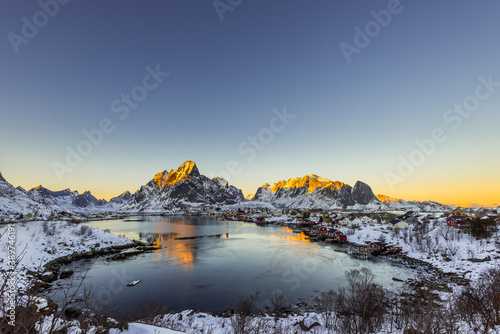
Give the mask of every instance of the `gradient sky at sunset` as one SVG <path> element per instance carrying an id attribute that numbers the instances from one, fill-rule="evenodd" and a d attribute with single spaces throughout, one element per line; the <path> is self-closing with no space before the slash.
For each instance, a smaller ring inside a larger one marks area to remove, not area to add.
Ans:
<path id="1" fill-rule="evenodd" d="M 375 192 L 410 200 L 434 200 L 446 203 L 500 203 L 500 62 L 500 2 L 494 1 L 349 1 L 246 1 L 220 14 L 211 1 L 71 1 L 63 5 L 51 0 L 37 2 L 0 1 L 0 173 L 12 184 L 28 189 L 40 184 L 50 189 L 91 190 L 95 196 L 108 199 L 126 190 L 134 191 L 162 170 L 176 168 L 186 160 L 195 160 L 201 173 L 210 176 L 231 174 L 230 182 L 248 194 L 261 185 L 311 173 L 353 185 L 359 179 L 369 184 Z M 106 130 L 87 150 L 84 133 L 101 126 Z M 66 161 L 68 149 L 91 152 L 71 167 Z M 284 121 L 275 117 L 285 111 L 292 116 Z M 345 50 L 351 50 L 348 63 Z M 125 100 L 133 95 L 139 100 Z M 61 175 L 61 165 L 68 166 Z M 424 143 L 421 149 L 414 141 Z M 59 178 L 53 167 L 59 167 Z"/>

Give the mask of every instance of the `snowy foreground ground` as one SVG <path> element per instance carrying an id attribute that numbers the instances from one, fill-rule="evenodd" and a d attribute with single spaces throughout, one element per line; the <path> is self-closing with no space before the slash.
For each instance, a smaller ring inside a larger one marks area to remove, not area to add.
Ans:
<path id="1" fill-rule="evenodd" d="M 339 228 L 347 236 L 349 241 L 359 244 L 365 244 L 365 242 L 382 240 L 390 245 L 399 245 L 403 247 L 403 253 L 412 258 L 424 261 L 441 270 L 448 273 L 454 273 L 471 280 L 476 280 L 484 270 L 498 266 L 500 255 L 500 233 L 496 232 L 493 236 L 487 239 L 478 239 L 455 228 L 447 226 L 444 218 L 429 222 L 422 231 L 416 226 L 410 225 L 408 230 L 390 231 L 383 225 L 378 224 L 363 226 L 359 229 Z"/>
<path id="2" fill-rule="evenodd" d="M 132 241 L 126 238 L 118 236 L 110 232 L 92 228 L 87 226 L 63 221 L 50 221 L 46 222 L 38 221 L 31 222 L 0 225 L 0 270 L 7 271 L 8 267 L 7 259 L 9 240 L 8 226 L 12 226 L 16 230 L 14 234 L 15 238 L 10 237 L 10 240 L 15 240 L 15 250 L 16 254 L 21 260 L 18 268 L 18 273 L 17 282 L 22 286 L 26 278 L 26 270 L 38 271 L 44 264 L 54 259 L 74 253 L 82 253 L 94 249 L 98 250 L 112 246 L 122 245 L 132 243 Z"/>
<path id="3" fill-rule="evenodd" d="M 410 224 L 409 230 L 396 232 L 389 231 L 385 225 L 371 224 L 357 228 L 339 227 L 341 231 L 348 236 L 348 240 L 355 243 L 364 244 L 368 241 L 377 241 L 382 240 L 389 244 L 401 244 L 406 255 L 429 263 L 446 272 L 453 272 L 473 280 L 485 269 L 497 266 L 500 249 L 500 241 L 498 232 L 486 240 L 477 239 L 447 226 L 442 219 L 437 219 L 426 225 L 425 231 Z M 132 241 L 109 232 L 67 222 L 27 222 L 14 224 L 16 253 L 22 257 L 17 275 L 18 285 L 21 289 L 27 281 L 26 270 L 36 271 L 46 263 L 56 258 L 78 252 L 86 252 L 93 248 L 98 249 L 131 243 Z M 206 313 L 195 313 L 188 310 L 183 312 L 156 317 L 154 322 L 157 326 L 135 323 L 130 323 L 127 330 L 111 329 L 110 334 L 137 334 L 204 333 L 221 334 L 230 333 L 230 318 L 217 317 Z M 320 326 L 315 327 L 310 332 L 319 334 L 332 332 L 324 328 L 322 317 L 316 313 L 307 313 L 299 315 L 291 315 L 286 318 L 258 317 L 253 320 L 259 325 L 282 329 L 282 333 L 308 333 L 305 329 L 316 323 Z M 7 259 L 8 249 L 8 225 L 0 225 L 0 271 L 8 271 Z M 79 323 L 75 320 L 67 333 L 80 334 Z M 387 329 L 380 333 L 391 333 Z M 298 222 L 289 222 L 292 226 Z M 40 333 L 45 332 L 41 328 Z"/>

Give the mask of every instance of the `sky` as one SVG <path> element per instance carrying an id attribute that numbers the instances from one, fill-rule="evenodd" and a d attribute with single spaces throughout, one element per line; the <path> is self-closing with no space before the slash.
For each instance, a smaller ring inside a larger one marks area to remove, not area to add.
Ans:
<path id="1" fill-rule="evenodd" d="M 74 0 L 0 1 L 0 171 L 11 184 L 29 189 L 40 184 L 52 190 L 90 190 L 96 197 L 109 199 L 127 190 L 134 192 L 160 171 L 175 169 L 187 160 L 195 161 L 202 175 L 223 177 L 247 194 L 254 193 L 261 184 L 312 174 L 354 185 L 358 179 L 370 185 L 374 192 L 408 200 L 433 200 L 445 203 L 500 203 L 500 112 L 500 2 L 491 0 L 483 1 L 326 1 L 253 1 L 237 0 L 193 1 L 80 1 Z"/>

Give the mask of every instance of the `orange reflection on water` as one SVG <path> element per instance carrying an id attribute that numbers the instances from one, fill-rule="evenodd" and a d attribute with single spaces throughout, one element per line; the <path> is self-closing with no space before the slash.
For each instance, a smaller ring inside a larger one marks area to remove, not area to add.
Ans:
<path id="1" fill-rule="evenodd" d="M 190 268 L 194 266 L 195 258 L 195 251 L 192 245 L 192 241 L 190 239 L 189 241 L 175 240 L 175 235 L 160 235 L 153 243 L 155 248 L 161 248 L 164 250 L 161 252 L 153 252 L 153 254 L 158 260 L 162 261 L 166 251 L 168 258 L 174 260 L 184 267 Z"/>
<path id="2" fill-rule="evenodd" d="M 281 239 L 295 241 L 310 242 L 310 241 L 307 235 L 303 232 L 301 232 L 297 234 L 295 234 L 291 228 L 284 226 L 280 229 L 282 230 L 289 233 L 293 233 L 294 235 L 295 236 L 279 235 L 274 235 L 276 234 L 270 235 L 264 235 L 264 237 L 279 238 Z"/>
<path id="3" fill-rule="evenodd" d="M 187 242 L 179 241 L 174 241 L 170 246 L 165 249 L 170 258 L 175 259 L 180 265 L 184 267 L 191 268 L 194 266 L 195 257 L 195 253 L 192 245 L 192 241 Z"/>

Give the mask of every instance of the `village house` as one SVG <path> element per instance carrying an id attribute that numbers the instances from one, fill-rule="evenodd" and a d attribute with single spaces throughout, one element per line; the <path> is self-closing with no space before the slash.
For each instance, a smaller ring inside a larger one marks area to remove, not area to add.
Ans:
<path id="1" fill-rule="evenodd" d="M 451 215 L 454 216 L 467 216 L 467 214 L 463 209 L 459 208 L 458 208 L 454 210 Z"/>
<path id="2" fill-rule="evenodd" d="M 387 246 L 388 247 L 386 243 L 380 242 L 371 242 L 367 247 L 369 251 L 381 252 L 386 250 Z"/>
<path id="3" fill-rule="evenodd" d="M 446 220 L 447 225 L 451 227 L 460 228 L 466 227 L 469 223 L 472 218 L 467 216 L 455 215 L 449 216 Z"/>
<path id="4" fill-rule="evenodd" d="M 349 218 L 345 217 L 340 219 L 339 218 L 338 224 L 343 226 L 347 226 L 349 225 L 351 220 Z"/>
<path id="5" fill-rule="evenodd" d="M 352 228 L 360 227 L 363 223 L 363 221 L 359 218 L 354 218 L 354 219 L 348 222 L 348 226 Z"/>
<path id="6" fill-rule="evenodd" d="M 392 245 L 388 246 L 387 250 L 392 253 L 398 253 L 402 252 L 402 247 L 398 245 Z"/>
<path id="7" fill-rule="evenodd" d="M 397 230 L 408 229 L 409 225 L 406 221 L 402 220 L 396 220 L 398 219 L 390 221 L 387 225 L 387 229 L 392 230 Z"/>

